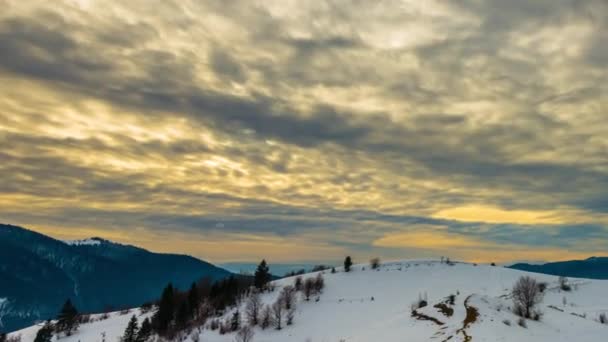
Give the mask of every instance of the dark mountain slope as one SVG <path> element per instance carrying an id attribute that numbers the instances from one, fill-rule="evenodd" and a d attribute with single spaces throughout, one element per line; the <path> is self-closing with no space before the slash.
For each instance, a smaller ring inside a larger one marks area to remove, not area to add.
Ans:
<path id="1" fill-rule="evenodd" d="M 595 279 L 608 279 L 608 257 L 592 257 L 585 260 L 577 260 L 548 263 L 540 265 L 535 265 L 524 263 L 520 263 L 510 266 L 510 268 L 526 271 L 553 275 L 560 276 Z"/>
<path id="2" fill-rule="evenodd" d="M 0 298 L 8 298 L 8 312 L 6 305 L 0 321 L 3 325 L 0 330 L 11 331 L 30 324 L 37 320 L 54 317 L 60 305 L 67 298 L 71 298 L 82 312 L 94 312 L 112 308 L 132 307 L 156 299 L 164 286 L 169 282 L 182 289 L 187 288 L 192 282 L 204 277 L 216 280 L 229 276 L 230 272 L 195 258 L 183 255 L 153 253 L 137 247 L 119 244 L 98 238 L 90 239 L 93 243 L 72 245 L 20 227 L 0 224 Z"/>

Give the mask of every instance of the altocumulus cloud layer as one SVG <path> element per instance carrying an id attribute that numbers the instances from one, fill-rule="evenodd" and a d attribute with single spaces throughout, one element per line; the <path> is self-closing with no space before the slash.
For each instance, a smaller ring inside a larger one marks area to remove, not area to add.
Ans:
<path id="1" fill-rule="evenodd" d="M 331 260 L 350 253 L 361 259 L 378 254 L 386 258 L 448 254 L 471 260 L 550 259 L 602 254 L 608 247 L 608 6 L 607 0 L 471 1 L 152 1 L 24 1 L 0 0 L 0 219 L 5 222 L 26 225 L 61 238 L 99 235 L 160 250 L 191 253 L 215 261 L 268 257 L 272 260 Z"/>

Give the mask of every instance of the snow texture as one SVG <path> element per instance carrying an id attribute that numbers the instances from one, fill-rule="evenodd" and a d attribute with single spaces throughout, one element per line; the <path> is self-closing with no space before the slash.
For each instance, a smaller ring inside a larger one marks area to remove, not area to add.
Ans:
<path id="1" fill-rule="evenodd" d="M 254 342 L 283 342 L 288 341 L 335 342 L 446 341 L 535 341 L 566 342 L 605 341 L 608 331 L 608 325 L 599 324 L 598 318 L 601 313 L 608 313 L 608 281 L 602 280 L 570 279 L 573 291 L 565 292 L 560 290 L 555 276 L 536 274 L 500 267 L 459 263 L 451 265 L 429 260 L 410 260 L 382 264 L 379 269 L 373 270 L 367 265 L 355 265 L 348 274 L 337 268 L 334 274 L 324 270 L 325 288 L 318 301 L 299 299 L 294 324 L 280 330 L 255 328 Z M 539 307 L 543 314 L 540 321 L 527 320 L 527 328 L 518 325 L 518 318 L 512 311 L 511 288 L 521 275 L 528 275 L 548 285 L 542 302 Z M 74 336 L 60 338 L 64 342 L 101 341 L 102 332 L 106 333 L 106 341 L 117 341 L 124 330 L 131 315 L 114 313 L 106 320 L 83 325 Z M 235 340 L 235 333 L 221 335 L 216 331 L 202 329 L 194 332 L 204 342 L 231 342 Z M 268 304 L 276 299 L 282 286 L 294 284 L 294 277 L 274 281 L 277 288 L 272 292 L 263 295 L 263 301 Z M 24 342 L 32 342 L 39 325 L 17 332 Z M 420 298 L 428 298 L 428 305 L 413 312 L 413 305 Z M 134 309 L 141 322 L 146 315 Z M 454 294 L 454 305 L 450 304 L 448 298 Z M 223 318 L 229 318 L 233 311 L 228 311 Z M 304 278 L 317 276 L 308 273 Z"/>

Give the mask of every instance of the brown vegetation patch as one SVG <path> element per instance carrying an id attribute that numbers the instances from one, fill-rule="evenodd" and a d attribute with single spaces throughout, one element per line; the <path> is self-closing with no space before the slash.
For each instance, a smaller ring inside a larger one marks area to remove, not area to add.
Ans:
<path id="1" fill-rule="evenodd" d="M 412 313 L 412 317 L 413 317 L 419 320 L 430 321 L 431 321 L 438 325 L 444 325 L 444 323 L 433 317 L 420 313 L 417 310 L 413 310 Z"/>
<path id="2" fill-rule="evenodd" d="M 471 295 L 464 300 L 464 305 L 466 309 L 466 316 L 463 322 L 463 327 L 455 333 L 462 333 L 464 337 L 464 342 L 469 342 L 472 340 L 472 336 L 468 335 L 466 330 L 469 326 L 471 324 L 477 321 L 478 316 L 479 318 L 479 313 L 477 307 L 469 306 L 468 303 L 472 295 Z"/>
<path id="3" fill-rule="evenodd" d="M 439 313 L 440 312 L 447 317 L 451 317 L 452 316 L 454 312 L 453 308 L 449 307 L 449 306 L 443 303 L 440 303 L 433 306 L 438 309 Z"/>

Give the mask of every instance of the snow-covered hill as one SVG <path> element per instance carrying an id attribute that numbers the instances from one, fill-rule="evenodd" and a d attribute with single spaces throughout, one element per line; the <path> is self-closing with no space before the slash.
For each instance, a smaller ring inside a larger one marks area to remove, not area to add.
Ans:
<path id="1" fill-rule="evenodd" d="M 448 265 L 437 261 L 413 260 L 381 264 L 379 269 L 373 270 L 367 265 L 355 265 L 347 274 L 340 269 L 334 274 L 324 270 L 325 288 L 318 301 L 299 299 L 293 325 L 285 327 L 281 330 L 255 328 L 254 342 L 311 341 L 315 342 L 364 341 L 549 341 L 604 341 L 608 335 L 608 326 L 598 322 L 600 313 L 608 313 L 608 281 L 600 280 L 570 279 L 573 291 L 566 292 L 559 289 L 557 277 L 530 273 L 500 267 L 459 263 Z M 518 326 L 518 317 L 513 314 L 510 293 L 514 283 L 523 274 L 549 284 L 539 308 L 544 313 L 540 321 L 527 320 L 527 327 Z M 67 342 L 100 341 L 103 332 L 107 341 L 117 341 L 124 330 L 130 315 L 115 313 L 106 320 L 83 325 L 75 335 L 60 339 Z M 218 331 L 204 330 L 192 332 L 206 342 L 227 342 L 235 340 L 235 333 L 220 335 Z M 278 289 L 262 296 L 265 303 L 272 303 L 280 292 L 280 288 L 294 283 L 294 278 L 286 278 L 274 282 Z M 23 342 L 32 342 L 38 327 L 30 327 L 14 334 L 21 334 Z M 428 298 L 429 306 L 416 310 L 418 318 L 412 316 L 412 306 L 420 297 Z M 454 305 L 447 304 L 449 295 L 455 295 Z M 141 320 L 147 315 L 135 310 Z M 227 312 L 225 317 L 230 317 L 233 312 Z M 303 277 L 315 277 L 315 273 Z"/>

